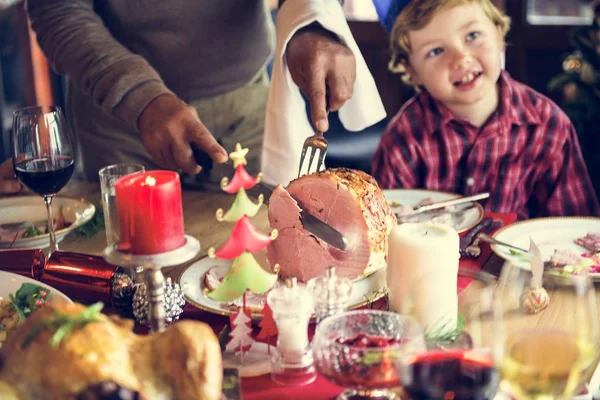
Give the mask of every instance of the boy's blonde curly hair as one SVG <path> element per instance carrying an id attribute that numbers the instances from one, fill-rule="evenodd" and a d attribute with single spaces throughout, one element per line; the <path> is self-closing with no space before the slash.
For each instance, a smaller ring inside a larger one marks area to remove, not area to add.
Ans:
<path id="1" fill-rule="evenodd" d="M 409 39 L 409 32 L 419 30 L 425 27 L 439 11 L 461 5 L 471 3 L 476 3 L 480 4 L 483 10 L 496 26 L 500 27 L 504 38 L 510 29 L 510 18 L 501 11 L 493 4 L 492 0 L 413 0 L 400 14 L 397 18 L 391 32 L 390 39 L 391 60 L 388 67 L 392 72 L 400 74 L 401 79 L 406 83 L 414 86 L 408 73 L 405 67 L 411 51 L 411 45 Z"/>

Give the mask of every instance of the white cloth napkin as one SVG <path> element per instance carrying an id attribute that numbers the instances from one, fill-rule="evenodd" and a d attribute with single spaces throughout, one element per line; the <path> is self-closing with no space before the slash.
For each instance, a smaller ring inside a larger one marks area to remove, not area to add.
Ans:
<path id="1" fill-rule="evenodd" d="M 297 177 L 303 141 L 314 133 L 306 112 L 306 105 L 299 89 L 293 81 L 286 62 L 285 53 L 289 40 L 297 30 L 316 21 L 326 29 L 336 34 L 345 45 L 353 52 L 356 59 L 356 79 L 352 98 L 339 110 L 339 117 L 345 128 L 350 131 L 360 131 L 385 118 L 386 114 L 374 81 L 352 35 L 338 0 L 287 0 L 280 9 L 277 20 L 277 43 L 266 113 L 265 130 L 261 167 L 264 182 L 275 185 L 280 184 L 285 185 Z"/>

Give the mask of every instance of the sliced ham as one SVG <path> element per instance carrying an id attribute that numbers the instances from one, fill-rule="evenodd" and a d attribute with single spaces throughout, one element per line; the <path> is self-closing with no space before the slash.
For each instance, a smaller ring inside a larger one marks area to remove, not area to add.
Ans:
<path id="1" fill-rule="evenodd" d="M 373 178 L 364 172 L 342 168 L 337 168 L 303 176 L 293 181 L 285 188 L 279 186 L 274 190 L 269 202 L 268 216 L 271 226 L 279 231 L 278 237 L 268 248 L 267 257 L 271 266 L 279 264 L 281 278 L 295 277 L 300 281 L 305 282 L 314 277 L 322 276 L 327 267 L 335 266 L 338 275 L 354 279 L 371 273 L 386 266 L 388 246 L 388 236 L 396 220 L 382 192 Z M 348 239 L 348 250 L 343 252 L 318 239 L 303 228 L 300 218 L 300 204 L 311 213 L 343 234 Z"/>

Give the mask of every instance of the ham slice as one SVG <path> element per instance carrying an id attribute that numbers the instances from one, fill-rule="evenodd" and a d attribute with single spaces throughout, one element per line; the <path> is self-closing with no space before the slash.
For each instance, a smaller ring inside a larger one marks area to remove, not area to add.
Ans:
<path id="1" fill-rule="evenodd" d="M 327 267 L 335 266 L 338 275 L 352 279 L 367 275 L 386 266 L 388 247 L 388 237 L 396 220 L 380 188 L 371 176 L 361 171 L 342 168 L 337 168 L 303 176 L 293 181 L 285 188 L 278 186 L 270 197 L 268 215 L 271 226 L 279 231 L 277 239 L 268 247 L 267 254 L 268 260 L 271 265 L 279 264 L 281 278 L 295 277 L 300 281 L 305 282 L 314 277 L 322 276 Z M 343 252 L 318 239 L 303 228 L 300 218 L 299 201 L 308 211 L 340 232 L 348 239 L 348 250 Z"/>

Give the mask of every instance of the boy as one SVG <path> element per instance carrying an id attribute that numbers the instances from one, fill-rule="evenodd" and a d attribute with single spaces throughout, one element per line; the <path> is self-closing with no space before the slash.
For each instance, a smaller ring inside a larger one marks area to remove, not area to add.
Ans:
<path id="1" fill-rule="evenodd" d="M 392 60 L 389 67 L 403 75 L 403 80 L 416 86 L 419 93 L 405 104 L 391 122 L 381 140 L 373 162 L 374 175 L 382 188 L 423 188 L 469 195 L 489 191 L 491 196 L 485 205 L 486 210 L 498 212 L 516 212 L 519 219 L 555 215 L 599 215 L 599 206 L 584 163 L 575 131 L 568 117 L 550 100 L 525 85 L 515 81 L 501 69 L 501 56 L 510 22 L 489 0 L 392 0 L 390 9 L 396 9 L 383 22 L 391 33 Z M 386 12 L 379 7 L 380 17 Z"/>

